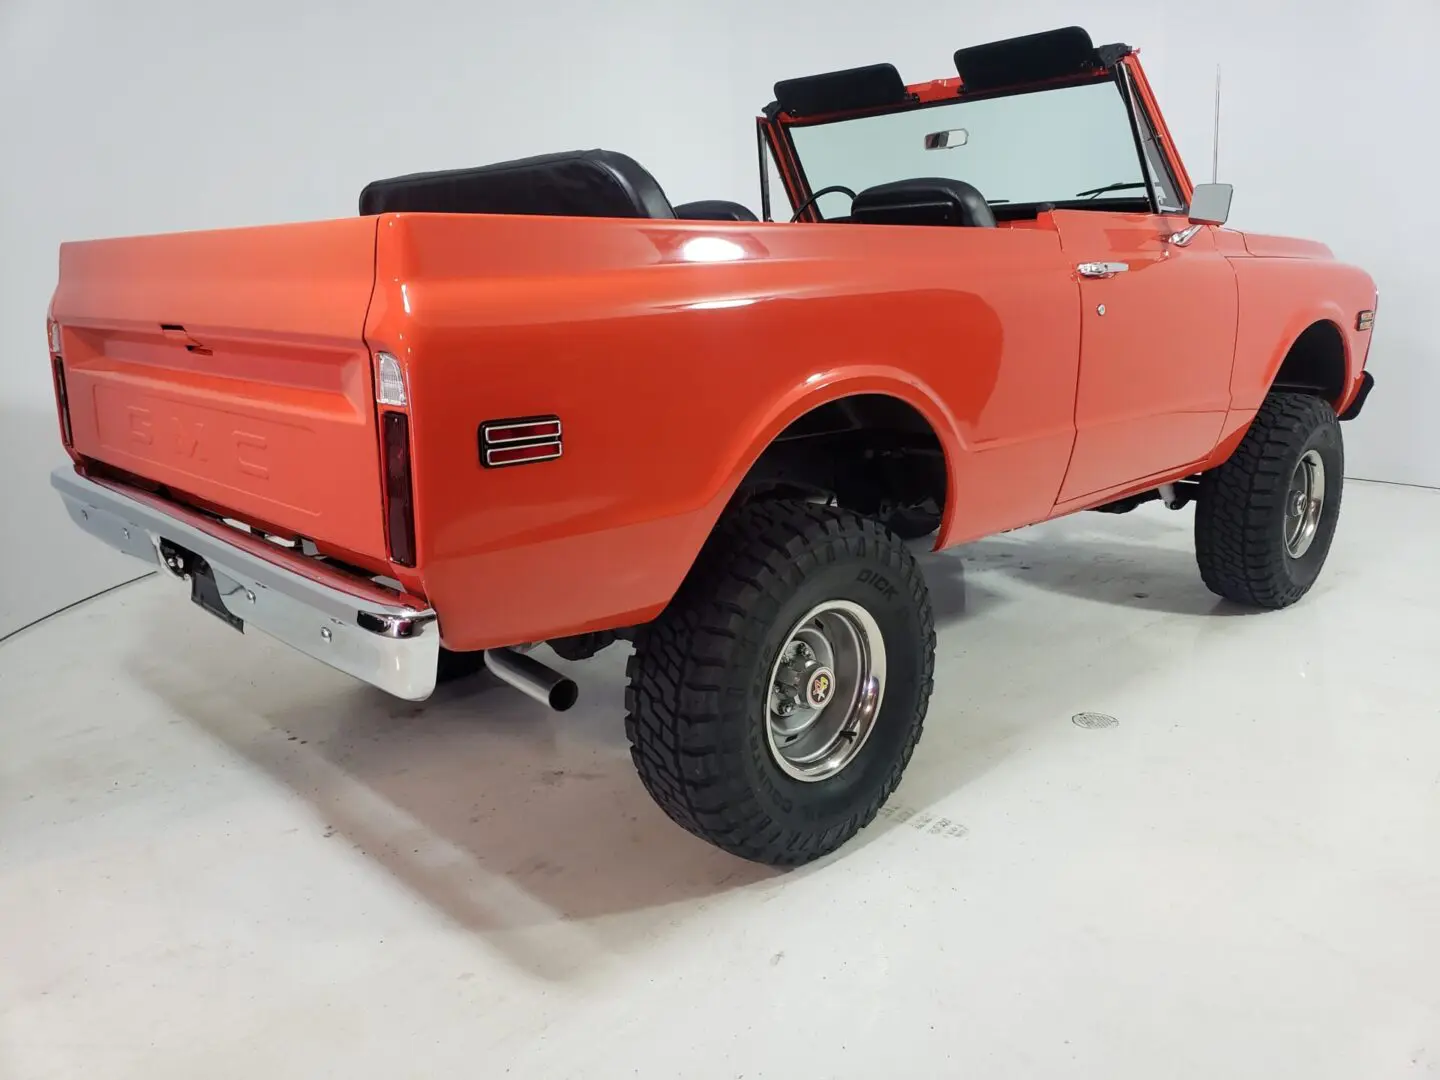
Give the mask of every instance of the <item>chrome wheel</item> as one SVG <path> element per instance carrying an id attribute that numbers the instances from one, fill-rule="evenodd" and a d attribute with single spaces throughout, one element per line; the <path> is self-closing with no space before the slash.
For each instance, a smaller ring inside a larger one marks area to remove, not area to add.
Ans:
<path id="1" fill-rule="evenodd" d="M 1292 558 L 1300 558 L 1309 550 L 1317 534 L 1324 510 L 1326 483 L 1325 466 L 1318 451 L 1312 448 L 1303 454 L 1293 473 L 1286 497 L 1284 525 L 1286 550 Z"/>
<path id="2" fill-rule="evenodd" d="M 849 601 L 833 600 L 814 608 L 791 629 L 772 669 L 766 697 L 768 742 L 773 759 L 788 776 L 811 783 L 836 775 L 856 758 L 872 731 L 882 701 L 886 672 L 886 650 L 877 621 L 864 607 Z"/>

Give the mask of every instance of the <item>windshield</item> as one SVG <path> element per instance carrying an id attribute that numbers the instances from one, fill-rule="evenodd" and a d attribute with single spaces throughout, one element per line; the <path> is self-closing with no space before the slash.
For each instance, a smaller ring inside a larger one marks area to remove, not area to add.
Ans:
<path id="1" fill-rule="evenodd" d="M 987 200 L 997 203 L 1073 203 L 1090 198 L 1146 199 L 1145 179 L 1125 103 L 1115 83 L 1109 81 L 956 103 L 788 129 L 811 191 L 841 184 L 857 192 L 874 185 L 902 179 L 940 177 L 962 180 L 978 188 Z M 849 212 L 847 195 L 824 195 L 818 204 L 824 217 L 843 216 Z M 1157 176 L 1157 191 L 1163 204 L 1174 200 Z"/>

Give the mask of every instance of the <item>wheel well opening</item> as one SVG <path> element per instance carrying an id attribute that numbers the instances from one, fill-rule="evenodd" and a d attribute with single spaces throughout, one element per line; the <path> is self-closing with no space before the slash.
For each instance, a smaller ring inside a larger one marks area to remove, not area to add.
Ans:
<path id="1" fill-rule="evenodd" d="M 762 498 L 823 498 L 867 516 L 886 518 L 903 509 L 932 515 L 936 525 L 944 512 L 948 484 L 943 446 L 926 418 L 909 403 L 881 393 L 847 397 L 822 405 L 794 421 L 775 439 L 750 470 L 736 496 L 741 502 Z"/>
<path id="2" fill-rule="evenodd" d="M 1333 322 L 1320 321 L 1311 325 L 1297 338 L 1284 359 L 1274 382 L 1274 389 L 1314 394 L 1334 404 L 1342 398 L 1346 382 L 1346 349 L 1343 336 Z"/>

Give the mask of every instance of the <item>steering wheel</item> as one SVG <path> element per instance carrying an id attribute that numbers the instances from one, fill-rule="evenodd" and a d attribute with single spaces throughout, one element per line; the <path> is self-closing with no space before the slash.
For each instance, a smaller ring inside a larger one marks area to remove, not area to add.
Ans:
<path id="1" fill-rule="evenodd" d="M 815 192 L 800 204 L 791 219 L 791 223 L 797 222 L 803 213 L 811 207 L 819 198 L 832 193 L 843 193 L 849 196 L 853 202 L 857 194 L 851 189 L 842 185 L 831 185 L 823 188 Z"/>

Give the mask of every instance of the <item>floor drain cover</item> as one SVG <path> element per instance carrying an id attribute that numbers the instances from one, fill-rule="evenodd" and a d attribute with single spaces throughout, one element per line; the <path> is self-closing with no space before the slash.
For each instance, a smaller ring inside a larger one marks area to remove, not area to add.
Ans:
<path id="1" fill-rule="evenodd" d="M 1117 726 L 1119 722 L 1117 718 L 1106 714 L 1095 712 L 1081 712 L 1072 716 L 1072 721 L 1076 726 L 1086 729 L 1102 729 Z"/>

